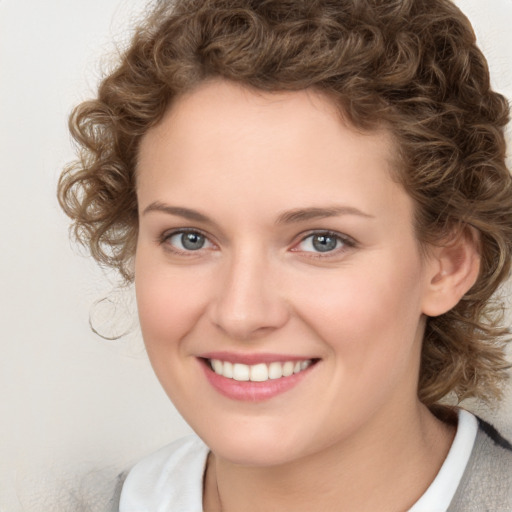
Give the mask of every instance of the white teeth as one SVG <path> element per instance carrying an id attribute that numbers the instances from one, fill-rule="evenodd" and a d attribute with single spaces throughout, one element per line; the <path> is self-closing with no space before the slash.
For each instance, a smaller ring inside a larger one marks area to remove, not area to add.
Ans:
<path id="1" fill-rule="evenodd" d="M 269 378 L 272 379 L 277 379 L 283 377 L 282 364 L 278 362 L 271 362 L 269 366 Z"/>
<path id="2" fill-rule="evenodd" d="M 223 362 L 219 360 L 213 360 L 211 361 L 213 369 L 217 374 L 223 374 Z"/>
<path id="3" fill-rule="evenodd" d="M 268 380 L 269 374 L 267 364 L 260 364 L 254 365 L 250 367 L 250 381 L 261 382 Z"/>
<path id="4" fill-rule="evenodd" d="M 274 380 L 283 377 L 287 377 L 304 370 L 312 364 L 312 360 L 296 361 L 298 362 L 288 361 L 283 363 L 279 362 L 273 362 L 269 364 L 261 363 L 253 365 L 248 365 L 213 359 L 209 361 L 213 370 L 216 374 L 239 381 L 243 381 L 264 382 L 270 379 Z"/>
<path id="5" fill-rule="evenodd" d="M 225 377 L 229 378 L 233 378 L 233 364 L 230 362 L 226 361 L 221 364 L 223 364 L 222 375 Z"/>
<path id="6" fill-rule="evenodd" d="M 284 363 L 283 368 L 282 374 L 286 377 L 292 375 L 293 373 L 294 367 L 294 363 L 290 361 Z"/>
<path id="7" fill-rule="evenodd" d="M 236 363 L 233 366 L 233 379 L 239 381 L 249 381 L 250 379 L 250 368 L 248 365 Z"/>

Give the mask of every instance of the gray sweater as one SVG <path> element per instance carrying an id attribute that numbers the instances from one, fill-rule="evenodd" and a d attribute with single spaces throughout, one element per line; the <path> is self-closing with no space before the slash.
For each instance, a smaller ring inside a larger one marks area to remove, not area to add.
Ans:
<path id="1" fill-rule="evenodd" d="M 465 471 L 456 493 L 449 507 L 447 512 L 512 512 L 512 445 L 498 433 L 493 426 L 479 418 L 479 428 L 473 449 Z"/>

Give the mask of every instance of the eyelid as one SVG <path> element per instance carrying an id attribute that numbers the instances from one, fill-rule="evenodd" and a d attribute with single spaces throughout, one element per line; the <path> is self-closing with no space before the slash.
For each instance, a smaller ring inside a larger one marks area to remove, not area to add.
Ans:
<path id="1" fill-rule="evenodd" d="M 349 249 L 357 247 L 358 243 L 355 239 L 345 234 L 330 230 L 317 229 L 308 231 L 299 235 L 299 241 L 295 242 L 291 250 L 293 252 L 301 252 L 308 255 L 308 257 L 321 258 L 326 258 L 339 255 Z M 302 243 L 309 238 L 316 235 L 316 236 L 321 235 L 333 237 L 342 242 L 342 246 L 331 251 L 319 252 L 313 251 L 304 251 L 298 248 L 298 245 Z"/>
<path id="2" fill-rule="evenodd" d="M 212 241 L 211 236 L 206 233 L 201 229 L 184 227 L 184 228 L 169 229 L 163 232 L 157 239 L 157 244 L 164 246 L 165 250 L 181 255 L 190 256 L 197 255 L 205 250 L 218 247 L 216 243 Z M 167 242 L 174 236 L 187 233 L 194 233 L 203 236 L 210 246 L 201 248 L 196 250 L 181 250 Z"/>
<path id="3" fill-rule="evenodd" d="M 313 229 L 298 235 L 298 241 L 294 242 L 291 251 L 294 252 L 301 252 L 308 255 L 308 257 L 319 258 L 327 258 L 331 256 L 335 256 L 346 251 L 351 248 L 357 247 L 358 243 L 355 239 L 348 235 L 331 230 L 321 229 Z M 190 256 L 197 255 L 205 250 L 211 250 L 212 248 L 218 248 L 218 244 L 213 241 L 211 236 L 198 228 L 183 227 L 183 228 L 170 229 L 163 232 L 157 239 L 158 244 L 164 246 L 166 250 L 181 255 Z M 310 237 L 316 235 L 322 235 L 335 237 L 343 243 L 342 247 L 329 251 L 322 252 L 308 251 L 301 250 L 297 246 L 306 240 Z M 191 250 L 181 250 L 166 242 L 172 237 L 183 233 L 197 233 L 204 237 L 211 247 L 202 248 L 195 251 Z"/>

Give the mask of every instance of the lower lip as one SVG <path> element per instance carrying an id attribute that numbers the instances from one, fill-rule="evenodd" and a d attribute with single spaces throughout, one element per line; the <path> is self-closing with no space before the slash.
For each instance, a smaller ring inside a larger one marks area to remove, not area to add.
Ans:
<path id="1" fill-rule="evenodd" d="M 313 364 L 306 369 L 287 377 L 282 377 L 278 379 L 270 379 L 264 382 L 239 381 L 216 374 L 205 360 L 201 360 L 201 365 L 205 374 L 207 379 L 214 389 L 224 396 L 234 400 L 254 402 L 258 402 L 268 400 L 293 388 L 307 376 L 316 364 Z"/>

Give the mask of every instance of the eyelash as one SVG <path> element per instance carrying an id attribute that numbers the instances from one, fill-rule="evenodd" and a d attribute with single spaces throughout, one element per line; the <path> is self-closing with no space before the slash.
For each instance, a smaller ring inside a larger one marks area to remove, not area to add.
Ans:
<path id="1" fill-rule="evenodd" d="M 357 247 L 357 242 L 352 238 L 346 235 L 331 231 L 317 230 L 310 231 L 302 235 L 300 239 L 290 250 L 293 252 L 301 252 L 312 258 L 320 258 L 324 259 L 329 257 L 338 256 L 349 249 Z M 198 253 L 204 248 L 202 247 L 196 250 L 186 250 L 178 249 L 169 242 L 172 237 L 189 233 L 199 235 L 205 239 L 211 246 L 216 246 L 210 239 L 208 235 L 197 229 L 179 229 L 169 232 L 165 232 L 158 238 L 158 243 L 165 246 L 167 250 L 179 255 L 190 256 L 194 256 L 194 253 Z M 319 251 L 301 251 L 296 247 L 302 244 L 307 240 L 315 236 L 320 237 L 332 238 L 336 239 L 336 244 L 341 243 L 342 247 L 336 247 L 332 250 L 323 252 Z"/>
<path id="2" fill-rule="evenodd" d="M 331 257 L 336 257 L 350 249 L 356 247 L 357 245 L 356 241 L 352 238 L 346 235 L 331 231 L 315 230 L 317 231 L 311 231 L 303 235 L 290 251 L 295 252 L 302 252 L 311 258 L 321 258 L 323 259 Z M 332 238 L 336 240 L 336 245 L 340 242 L 342 247 L 336 247 L 332 250 L 323 252 L 319 251 L 301 251 L 296 247 L 302 244 L 307 240 L 315 236 L 318 237 Z"/>
<path id="3" fill-rule="evenodd" d="M 179 229 L 177 230 L 164 232 L 159 238 L 158 241 L 160 245 L 165 246 L 165 249 L 172 252 L 176 254 L 187 256 L 194 256 L 194 254 L 199 252 L 204 248 L 201 248 L 195 251 L 193 250 L 182 250 L 175 247 L 169 242 L 171 238 L 178 235 L 191 234 L 199 235 L 205 239 L 210 245 L 215 245 L 210 239 L 207 235 L 200 230 L 196 229 Z"/>

